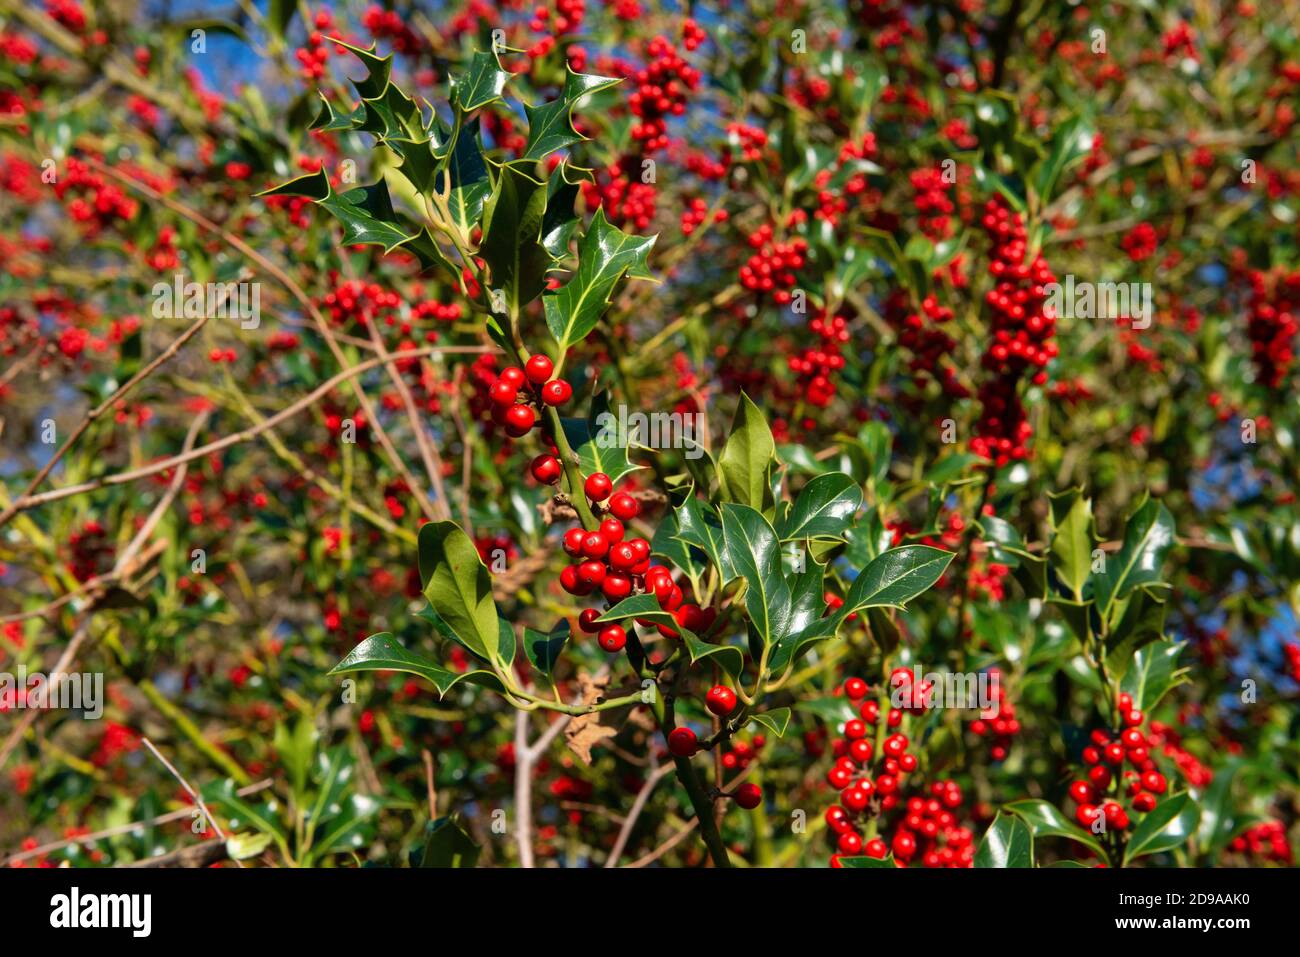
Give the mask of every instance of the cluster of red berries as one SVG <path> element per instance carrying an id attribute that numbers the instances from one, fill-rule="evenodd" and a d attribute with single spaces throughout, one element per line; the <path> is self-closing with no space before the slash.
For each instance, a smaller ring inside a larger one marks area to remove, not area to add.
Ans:
<path id="1" fill-rule="evenodd" d="M 768 144 L 768 138 L 766 132 L 760 128 L 740 123 L 735 122 L 728 124 L 726 129 L 729 143 L 741 150 L 741 157 L 744 162 L 752 162 L 760 160 L 763 156 Z"/>
<path id="2" fill-rule="evenodd" d="M 528 359 L 523 370 L 513 366 L 503 369 L 489 390 L 489 397 L 493 405 L 493 420 L 513 438 L 524 437 L 537 423 L 542 404 L 558 408 L 572 397 L 572 388 L 565 380 L 552 378 L 554 367 L 549 357 L 539 353 Z M 544 484 L 553 484 L 559 480 L 561 472 L 558 460 L 551 456 L 542 456 L 532 462 L 533 477 Z"/>
<path id="3" fill-rule="evenodd" d="M 631 134 L 647 155 L 667 147 L 666 117 L 679 116 L 685 112 L 687 94 L 698 86 L 701 74 L 681 57 L 672 43 L 662 36 L 656 36 L 647 46 L 648 65 L 633 75 L 638 88 L 629 96 L 629 107 L 641 122 L 633 126 Z"/>
<path id="4" fill-rule="evenodd" d="M 846 721 L 839 737 L 832 740 L 832 752 L 836 759 L 826 778 L 831 787 L 840 792 L 839 803 L 827 808 L 826 817 L 839 855 L 885 858 L 891 848 L 897 860 L 907 863 L 923 850 L 923 862 L 943 847 L 938 838 L 962 837 L 946 833 L 957 826 L 951 812 L 961 801 L 960 791 L 950 782 L 936 782 L 932 794 L 949 813 L 942 818 L 943 807 L 936 807 L 931 815 L 924 803 L 915 815 L 909 801 L 908 814 L 888 845 L 879 837 L 864 839 L 858 821 L 881 819 L 883 814 L 899 806 L 905 776 L 917 770 L 917 756 L 909 751 L 910 739 L 897 729 L 903 722 L 906 710 L 889 706 L 887 696 L 883 703 L 888 708 L 880 728 L 882 701 L 871 695 L 867 681 L 853 676 L 843 683 L 843 694 L 858 711 L 859 717 Z M 903 689 L 908 705 L 924 706 L 924 689 Z M 891 686 L 911 684 L 911 672 L 898 668 L 891 676 Z M 831 866 L 839 866 L 834 856 Z M 950 842 L 954 854 L 957 844 Z"/>
<path id="5" fill-rule="evenodd" d="M 408 55 L 418 53 L 421 48 L 421 42 L 417 34 L 403 22 L 402 18 L 396 11 L 386 10 L 377 4 L 372 4 L 362 16 L 362 23 L 375 40 L 385 40 L 395 52 Z"/>
<path id="6" fill-rule="evenodd" d="M 695 197 L 689 201 L 680 221 L 680 228 L 683 236 L 690 236 L 699 226 L 703 224 L 708 215 L 708 204 L 703 198 Z M 724 222 L 729 218 L 726 210 L 720 209 L 714 214 L 713 222 L 717 223 Z"/>
<path id="7" fill-rule="evenodd" d="M 138 202 L 128 197 L 123 189 L 117 185 L 106 182 L 104 177 L 92 171 L 88 165 L 75 157 L 68 157 L 65 173 L 54 184 L 55 195 L 62 201 L 71 190 L 74 197 L 67 202 L 66 207 L 69 214 L 75 221 L 85 224 L 94 232 L 111 225 L 117 220 L 130 221 L 134 219 L 139 208 Z"/>
<path id="8" fill-rule="evenodd" d="M 582 187 L 584 200 L 589 209 L 603 208 L 607 218 L 613 225 L 630 227 L 642 233 L 649 228 L 656 211 L 657 192 L 654 183 L 642 182 L 640 170 L 634 157 L 623 157 L 592 180 L 583 180 Z"/>
<path id="9" fill-rule="evenodd" d="M 1157 249 L 1158 241 L 1156 230 L 1150 223 L 1140 222 L 1121 240 L 1121 245 L 1133 262 L 1140 262 L 1154 255 Z"/>
<path id="10" fill-rule="evenodd" d="M 724 751 L 722 758 L 723 768 L 727 770 L 745 770 L 758 757 L 758 753 L 763 749 L 766 743 L 766 737 L 760 734 L 754 736 L 751 742 L 747 742 L 737 739 L 732 739 L 730 748 Z"/>
<path id="11" fill-rule="evenodd" d="M 585 0 L 555 0 L 555 17 L 551 21 L 551 11 L 546 7 L 538 5 L 533 11 L 528 27 L 535 32 L 542 32 L 548 29 L 548 20 L 550 20 L 550 28 L 555 36 L 578 32 L 585 17 Z"/>
<path id="12" fill-rule="evenodd" d="M 1251 826 L 1231 841 L 1229 847 L 1232 852 L 1246 855 L 1258 862 L 1272 862 L 1289 866 L 1293 865 L 1293 853 L 1287 838 L 1285 825 L 1281 821 L 1273 820 L 1259 823 Z"/>
<path id="13" fill-rule="evenodd" d="M 322 79 L 325 71 L 325 65 L 330 55 L 323 32 L 331 30 L 333 26 L 333 16 L 327 11 L 321 10 L 314 15 L 313 21 L 314 29 L 308 34 L 306 46 L 295 50 L 295 56 L 301 67 L 300 74 L 303 79 L 310 81 Z"/>
<path id="14" fill-rule="evenodd" d="M 987 738 L 991 743 L 990 755 L 994 761 L 1002 761 L 1007 757 L 1014 737 L 1019 734 L 1021 727 L 1016 715 L 1015 707 L 1008 698 L 1006 689 L 1002 681 L 998 680 L 996 686 L 997 696 L 992 715 L 986 718 L 982 715 L 971 722 L 970 731 L 978 737 Z M 1000 679 L 1001 675 L 998 669 L 989 669 L 989 674 Z"/>
<path id="15" fill-rule="evenodd" d="M 807 327 L 820 340 L 820 344 L 805 348 L 799 353 L 790 357 L 788 361 L 789 368 L 800 377 L 800 394 L 805 401 L 819 408 L 825 408 L 836 395 L 836 388 L 832 378 L 834 374 L 844 368 L 845 362 L 842 352 L 842 345 L 850 339 L 845 315 L 836 315 L 828 319 L 825 315 L 825 310 L 817 310 Z"/>
<path id="16" fill-rule="evenodd" d="M 1275 388 L 1283 382 L 1288 373 L 1295 356 L 1295 338 L 1300 325 L 1296 316 L 1300 309 L 1300 271 L 1287 273 L 1283 272 L 1271 277 L 1259 271 L 1252 271 L 1249 275 L 1251 287 L 1247 333 L 1251 341 L 1253 358 L 1258 382 L 1269 388 Z"/>
<path id="17" fill-rule="evenodd" d="M 682 26 L 682 43 L 688 51 L 695 51 L 707 38 L 707 32 L 692 18 L 686 18 Z"/>
<path id="18" fill-rule="evenodd" d="M 974 451 L 1000 466 L 1028 457 L 1027 442 L 1033 434 L 1018 393 L 1021 375 L 1030 374 L 1035 385 L 1047 383 L 1046 365 L 1059 353 L 1054 337 L 1056 317 L 1045 315 L 1046 286 L 1056 280 L 1041 253 L 1026 265 L 1027 235 L 1022 216 L 1011 211 L 1000 196 L 987 202 L 982 223 L 992 243 L 990 270 L 998 285 L 985 295 L 991 314 L 992 340 L 981 360 L 982 366 L 993 376 L 980 388 L 981 414 L 971 446 Z"/>
<path id="19" fill-rule="evenodd" d="M 913 202 L 919 216 L 918 225 L 924 235 L 936 241 L 946 238 L 950 232 L 951 217 L 956 207 L 947 193 L 955 183 L 947 182 L 939 169 L 923 169 L 911 172 L 910 182 L 915 194 Z"/>
<path id="20" fill-rule="evenodd" d="M 1086 779 L 1075 780 L 1069 787 L 1069 795 L 1077 804 L 1075 818 L 1083 826 L 1089 828 L 1101 817 L 1107 829 L 1119 831 L 1131 826 L 1130 815 L 1118 798 L 1126 798 L 1132 811 L 1145 814 L 1153 810 L 1168 787 L 1165 777 L 1157 769 L 1151 754 L 1152 743 L 1139 727 L 1147 720 L 1143 712 L 1133 707 L 1131 695 L 1122 692 L 1118 702 L 1124 730 L 1114 737 L 1106 729 L 1095 729 L 1082 753 L 1083 762 L 1087 765 Z"/>
<path id="21" fill-rule="evenodd" d="M 772 224 L 764 224 L 747 238 L 749 245 L 756 250 L 741 267 L 739 273 L 740 282 L 747 289 L 763 293 L 772 293 L 776 302 L 784 305 L 791 301 L 790 291 L 797 285 L 796 271 L 804 266 L 808 247 L 807 241 L 799 237 L 787 242 L 773 242 L 774 232 Z"/>
<path id="22" fill-rule="evenodd" d="M 629 492 L 613 492 L 611 480 L 603 473 L 594 473 L 585 480 L 583 490 L 596 513 L 604 516 L 596 530 L 572 528 L 563 536 L 563 548 L 576 562 L 561 571 L 560 582 L 565 591 L 576 596 L 585 596 L 599 590 L 609 604 L 615 604 L 634 594 L 654 594 L 661 609 L 673 615 L 677 625 L 693 632 L 707 631 L 716 618 L 716 609 L 703 609 L 697 604 L 686 601 L 686 594 L 666 566 L 650 564 L 651 545 L 645 538 L 626 539 L 625 524 L 639 515 L 640 505 Z M 579 626 L 584 632 L 597 634 L 600 646 L 610 652 L 622 651 L 627 639 L 626 628 L 617 624 L 603 625 L 597 622 L 602 610 L 588 607 L 579 615 Z M 643 626 L 657 629 L 665 638 L 678 636 L 677 627 L 647 619 L 637 619 Z"/>
<path id="23" fill-rule="evenodd" d="M 954 313 L 951 308 L 941 305 L 933 294 L 927 295 L 922 302 L 922 313 L 918 314 L 909 309 L 909 299 L 902 290 L 896 290 L 886 301 L 885 316 L 899 331 L 899 342 L 911 353 L 908 362 L 917 390 L 923 389 L 928 378 L 932 378 L 939 383 L 945 394 L 953 398 L 966 398 L 970 391 L 960 382 L 951 358 L 956 342 L 943 328 L 953 320 Z"/>

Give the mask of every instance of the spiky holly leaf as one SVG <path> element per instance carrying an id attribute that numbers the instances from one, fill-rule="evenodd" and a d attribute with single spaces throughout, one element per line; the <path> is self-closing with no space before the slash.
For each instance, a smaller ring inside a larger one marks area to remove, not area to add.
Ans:
<path id="1" fill-rule="evenodd" d="M 582 181 L 591 177 L 589 171 L 573 166 L 562 160 L 548 181 L 547 207 L 542 229 L 542 241 L 549 254 L 558 262 L 568 255 L 571 240 L 577 228 L 578 220 L 575 205 Z"/>
<path id="2" fill-rule="evenodd" d="M 321 107 L 316 117 L 310 125 L 308 129 L 326 132 L 348 131 L 354 129 L 363 121 L 365 114 L 364 106 L 360 106 L 348 113 L 337 113 L 333 105 L 323 94 L 319 94 L 321 101 Z"/>
<path id="3" fill-rule="evenodd" d="M 372 185 L 353 189 L 341 194 L 335 193 L 326 173 L 322 169 L 257 194 L 261 196 L 278 195 L 303 196 L 328 210 L 344 227 L 343 241 L 348 244 L 370 244 L 382 246 L 386 254 L 400 248 L 418 257 L 423 269 L 436 264 L 449 265 L 427 228 L 421 229 L 407 223 L 393 208 L 386 184 L 381 180 Z"/>
<path id="4" fill-rule="evenodd" d="M 452 79 L 452 102 L 456 109 L 463 113 L 468 113 L 481 108 L 499 99 L 512 75 L 502 68 L 495 51 L 481 52 L 475 52 L 465 73 Z"/>
<path id="5" fill-rule="evenodd" d="M 454 223 L 466 234 L 479 223 L 485 202 L 493 188 L 479 138 L 480 124 L 478 118 L 462 124 L 453 143 L 450 132 L 444 127 L 436 127 L 434 133 L 434 148 L 441 169 L 443 162 L 449 178 L 448 206 Z M 434 185 L 440 189 L 445 185 L 437 180 Z"/>
<path id="6" fill-rule="evenodd" d="M 520 308 L 540 295 L 544 290 L 546 273 L 551 264 L 551 257 L 541 242 L 542 226 L 546 205 L 546 188 L 543 182 L 534 178 L 526 167 L 532 164 L 508 163 L 497 168 L 495 185 L 483 208 L 483 234 L 479 252 L 491 271 L 491 287 L 504 293 L 506 307 L 512 315 L 517 315 Z"/>
<path id="7" fill-rule="evenodd" d="M 657 237 L 645 237 L 625 233 L 608 222 L 602 209 L 598 209 L 591 225 L 579 246 L 579 263 L 572 279 L 555 292 L 543 298 L 548 328 L 563 352 L 584 339 L 593 329 L 609 302 L 609 298 L 618 281 L 625 275 L 634 278 L 653 279 L 648 270 L 647 257 Z"/>
<path id="8" fill-rule="evenodd" d="M 524 106 L 530 124 L 528 140 L 523 155 L 524 159 L 539 160 L 556 151 L 587 139 L 574 129 L 572 122 L 572 110 L 582 98 L 618 84 L 622 80 L 598 75 L 576 73 L 569 68 L 561 97 L 538 106 Z"/>
<path id="9" fill-rule="evenodd" d="M 361 48 L 334 37 L 329 37 L 326 42 L 338 45 L 354 54 L 367 69 L 367 76 L 360 80 L 350 80 L 362 99 L 373 99 L 381 96 L 390 82 L 393 58 L 393 54 L 381 57 L 376 54 L 377 45 L 373 44 L 368 48 Z"/>

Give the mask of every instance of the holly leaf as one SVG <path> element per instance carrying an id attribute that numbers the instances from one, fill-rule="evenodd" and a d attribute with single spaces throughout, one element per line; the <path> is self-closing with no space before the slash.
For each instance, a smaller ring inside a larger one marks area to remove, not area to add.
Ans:
<path id="1" fill-rule="evenodd" d="M 479 51 L 474 54 L 465 73 L 452 79 L 451 100 L 454 107 L 462 113 L 468 113 L 481 108 L 499 99 L 512 75 L 501 67 L 497 54 L 493 51 Z"/>
<path id="2" fill-rule="evenodd" d="M 628 475 L 643 467 L 632 464 L 628 455 L 628 446 L 619 432 L 616 418 L 609 408 L 609 391 L 604 391 L 593 397 L 587 420 L 571 418 L 562 419 L 562 426 L 570 445 L 578 455 L 583 474 L 606 473 L 615 485 Z"/>
<path id="3" fill-rule="evenodd" d="M 869 563 L 853 581 L 837 614 L 841 618 L 865 608 L 890 606 L 902 608 L 910 600 L 932 587 L 942 575 L 954 557 L 953 553 L 922 545 L 910 545 L 888 550 Z"/>
<path id="4" fill-rule="evenodd" d="M 1005 808 L 1025 821 L 1035 838 L 1054 836 L 1065 837 L 1085 846 L 1096 852 L 1104 860 L 1108 859 L 1102 846 L 1093 835 L 1066 818 L 1062 812 L 1054 805 L 1042 800 L 1029 799 L 1008 803 Z"/>
<path id="5" fill-rule="evenodd" d="M 1132 663 L 1120 683 L 1121 690 L 1128 692 L 1132 698 L 1134 708 L 1150 713 L 1169 690 L 1187 681 L 1188 668 L 1178 668 L 1177 661 L 1184 648 L 1182 643 L 1169 640 L 1163 640 L 1147 645 L 1135 653 Z"/>
<path id="6" fill-rule="evenodd" d="M 787 633 L 793 595 L 782 571 L 780 543 L 774 530 L 761 513 L 745 505 L 727 504 L 722 507 L 722 525 L 728 562 L 735 574 L 746 581 L 745 607 L 751 623 L 764 645 L 771 645 Z"/>
<path id="7" fill-rule="evenodd" d="M 849 475 L 841 472 L 832 472 L 818 476 L 805 485 L 789 514 L 778 525 L 778 534 L 782 541 L 806 538 L 826 538 L 843 539 L 849 524 L 862 502 L 862 490 Z"/>
<path id="8" fill-rule="evenodd" d="M 512 315 L 518 315 L 522 306 L 540 296 L 545 287 L 545 277 L 552 261 L 541 239 L 547 197 L 545 184 L 532 176 L 521 164 L 510 163 L 498 167 L 495 185 L 483 208 L 483 235 L 479 253 L 491 269 L 491 286 L 504 292 L 507 306 Z"/>
<path id="9" fill-rule="evenodd" d="M 978 868 L 1033 868 L 1033 834 L 1026 822 L 1013 814 L 999 812 L 985 834 L 976 851 L 974 865 Z"/>
<path id="10" fill-rule="evenodd" d="M 524 648 L 530 662 L 537 671 L 548 678 L 552 675 L 556 664 L 570 636 L 570 625 L 567 619 L 562 619 L 547 634 L 527 627 L 524 630 Z"/>
<path id="11" fill-rule="evenodd" d="M 501 682 L 494 673 L 483 670 L 453 672 L 443 668 L 431 659 L 405 648 L 391 633 L 384 632 L 370 636 L 360 643 L 327 674 L 332 675 L 354 672 L 395 671 L 417 675 L 433 683 L 441 697 L 462 681 L 502 690 Z"/>
<path id="12" fill-rule="evenodd" d="M 559 98 L 538 106 L 524 106 L 529 122 L 529 136 L 523 155 L 525 160 L 540 160 L 556 150 L 564 149 L 586 139 L 573 128 L 572 112 L 582 98 L 623 82 L 617 78 L 577 73 L 568 68 L 564 88 Z"/>
<path id="13" fill-rule="evenodd" d="M 770 709 L 765 712 L 748 715 L 750 721 L 757 723 L 768 729 L 778 737 L 783 737 L 791 717 L 791 709 L 787 707 Z"/>
<path id="14" fill-rule="evenodd" d="M 610 295 L 618 282 L 625 274 L 630 278 L 653 279 L 648 270 L 647 257 L 657 238 L 625 233 L 609 223 L 602 208 L 597 210 L 590 227 L 579 245 L 579 263 L 570 281 L 553 293 L 543 297 L 547 326 L 563 353 L 590 334 L 609 302 Z"/>
<path id="15" fill-rule="evenodd" d="M 737 503 L 765 513 L 774 508 L 774 498 L 770 478 L 775 459 L 775 444 L 772 433 L 761 411 L 742 391 L 729 435 L 717 463 L 720 492 L 724 501 Z"/>
<path id="16" fill-rule="evenodd" d="M 1050 544 L 1056 572 L 1076 602 L 1082 600 L 1084 586 L 1089 578 L 1092 560 L 1093 538 L 1090 502 L 1082 494 L 1082 489 L 1072 489 L 1058 495 L 1049 495 L 1054 535 Z"/>
<path id="17" fill-rule="evenodd" d="M 490 575 L 470 537 L 453 522 L 426 523 L 420 528 L 418 540 L 419 567 L 424 584 L 423 593 L 436 613 L 466 647 L 485 661 L 497 663 L 501 660 L 499 618 L 492 594 Z"/>
<path id="18" fill-rule="evenodd" d="M 1122 549 L 1107 561 L 1105 574 L 1097 577 L 1094 588 L 1099 614 L 1105 617 L 1109 614 L 1113 603 L 1128 596 L 1139 585 L 1159 582 L 1165 556 L 1174 541 L 1175 533 L 1174 521 L 1169 510 L 1161 503 L 1147 497 L 1127 522 Z"/>
<path id="19" fill-rule="evenodd" d="M 1182 792 L 1170 796 L 1145 815 L 1135 827 L 1125 849 L 1124 864 L 1141 857 L 1182 846 L 1195 833 L 1201 810 L 1187 792 Z"/>

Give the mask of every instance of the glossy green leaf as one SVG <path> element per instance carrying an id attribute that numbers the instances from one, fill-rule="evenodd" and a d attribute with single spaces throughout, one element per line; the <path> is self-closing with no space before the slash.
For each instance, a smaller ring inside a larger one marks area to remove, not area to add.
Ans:
<path id="1" fill-rule="evenodd" d="M 528 160 L 540 160 L 556 150 L 564 149 L 586 139 L 573 128 L 572 112 L 582 98 L 619 84 L 621 79 L 579 73 L 568 70 L 561 97 L 538 106 L 526 106 L 525 110 L 529 121 L 529 134 L 523 157 Z"/>
<path id="2" fill-rule="evenodd" d="M 589 335 L 609 303 L 609 298 L 618 282 L 625 274 L 630 278 L 652 279 L 647 263 L 647 257 L 657 237 L 643 237 L 625 233 L 607 221 L 603 208 L 597 210 L 590 227 L 579 245 L 579 264 L 570 281 L 554 292 L 543 297 L 547 326 L 563 353 Z"/>
<path id="3" fill-rule="evenodd" d="M 1004 806 L 1006 810 L 1020 817 L 1028 826 L 1036 839 L 1051 836 L 1068 838 L 1093 850 L 1106 859 L 1105 850 L 1093 835 L 1068 819 L 1054 804 L 1033 798 L 1010 803 Z"/>
<path id="4" fill-rule="evenodd" d="M 570 636 L 570 625 L 567 619 L 561 619 L 548 634 L 526 627 L 524 631 L 524 648 L 528 658 L 533 667 L 544 676 L 550 677 Z"/>
<path id="5" fill-rule="evenodd" d="M 1023 819 L 1013 814 L 999 812 L 981 840 L 976 852 L 974 863 L 977 868 L 1029 868 L 1034 866 L 1033 843 L 1033 832 Z"/>
<path id="6" fill-rule="evenodd" d="M 1171 795 L 1159 803 L 1136 824 L 1125 848 L 1124 859 L 1125 863 L 1144 856 L 1179 847 L 1185 844 L 1195 832 L 1200 815 L 1200 808 L 1187 792 Z"/>
<path id="7" fill-rule="evenodd" d="M 541 240 L 547 195 L 545 184 L 532 176 L 523 164 L 512 163 L 498 167 L 495 186 L 483 207 L 483 236 L 478 252 L 490 268 L 490 288 L 502 291 L 506 309 L 512 315 L 519 315 L 522 307 L 542 293 L 551 258 Z"/>
<path id="8" fill-rule="evenodd" d="M 775 443 L 770 429 L 761 410 L 742 392 L 728 438 L 718 459 L 718 477 L 722 500 L 747 506 L 760 512 L 766 512 L 775 506 L 770 477 L 775 461 Z"/>
<path id="9" fill-rule="evenodd" d="M 847 529 L 862 501 L 862 490 L 849 475 L 839 472 L 830 472 L 812 479 L 801 491 L 790 512 L 778 525 L 778 535 L 782 541 L 820 537 L 843 538 Z"/>
<path id="10" fill-rule="evenodd" d="M 1107 560 L 1105 574 L 1096 577 L 1094 588 L 1099 612 L 1103 617 L 1109 614 L 1112 603 L 1128 596 L 1137 586 L 1160 581 L 1165 556 L 1174 541 L 1175 529 L 1172 516 L 1163 504 L 1148 497 L 1127 522 L 1122 548 Z"/>
<path id="11" fill-rule="evenodd" d="M 839 868 L 882 868 L 895 869 L 897 866 L 891 853 L 882 859 L 866 856 L 847 857 L 843 856 L 838 857 Z"/>
<path id="12" fill-rule="evenodd" d="M 356 646 L 343 660 L 327 673 L 333 675 L 354 672 L 379 671 L 396 671 L 418 675 L 433 683 L 441 697 L 462 680 L 501 690 L 501 683 L 493 673 L 483 670 L 460 672 L 449 671 L 424 656 L 406 649 L 391 633 L 383 632 L 369 637 Z"/>
<path id="13" fill-rule="evenodd" d="M 1082 599 L 1084 586 L 1089 578 L 1094 544 L 1090 503 L 1078 488 L 1050 497 L 1053 526 L 1051 550 L 1057 575 L 1069 590 L 1069 594 L 1077 601 Z"/>
<path id="14" fill-rule="evenodd" d="M 499 100 L 512 75 L 501 67 L 496 51 L 478 51 L 473 55 L 466 72 L 452 78 L 452 103 L 460 112 L 469 113 Z"/>
<path id="15" fill-rule="evenodd" d="M 727 504 L 722 507 L 722 524 L 728 561 L 735 574 L 746 581 L 745 606 L 750 620 L 764 644 L 769 645 L 787 633 L 792 595 L 782 569 L 780 543 L 774 530 L 761 513 L 745 505 Z"/>
<path id="16" fill-rule="evenodd" d="M 1164 640 L 1147 645 L 1136 653 L 1129 668 L 1120 683 L 1121 689 L 1131 694 L 1134 707 L 1150 713 L 1169 690 L 1185 682 L 1188 669 L 1179 667 L 1177 662 L 1184 648 L 1183 643 L 1170 640 Z"/>
<path id="17" fill-rule="evenodd" d="M 838 612 L 842 616 L 869 607 L 891 606 L 904 607 L 906 602 L 928 590 L 938 581 L 954 557 L 953 553 L 922 545 L 908 545 L 886 551 L 868 565 L 854 580 L 845 597 L 845 603 Z"/>
<path id="18" fill-rule="evenodd" d="M 791 709 L 787 707 L 769 709 L 761 713 L 755 713 L 748 715 L 750 720 L 763 726 L 779 737 L 783 737 L 791 717 Z"/>
<path id="19" fill-rule="evenodd" d="M 499 630 L 497 609 L 492 596 L 491 578 L 472 540 L 452 521 L 425 524 L 420 528 L 418 540 L 419 567 L 425 583 L 423 593 L 433 609 L 451 629 L 465 646 L 485 661 L 492 661 L 498 657 Z"/>

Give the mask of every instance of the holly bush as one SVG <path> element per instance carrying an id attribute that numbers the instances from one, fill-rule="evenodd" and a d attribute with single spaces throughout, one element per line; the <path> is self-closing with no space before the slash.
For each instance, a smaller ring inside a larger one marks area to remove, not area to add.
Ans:
<path id="1" fill-rule="evenodd" d="M 179 861 L 234 866 L 1231 866 L 1292 863 L 1297 815 L 1300 559 L 1296 381 L 1299 39 L 1295 13 L 1240 3 L 782 2 L 660 4 L 651 0 L 350 4 L 125 5 L 91 0 L 0 3 L 0 437 L 4 451 L 0 500 L 0 843 L 11 866 Z"/>

